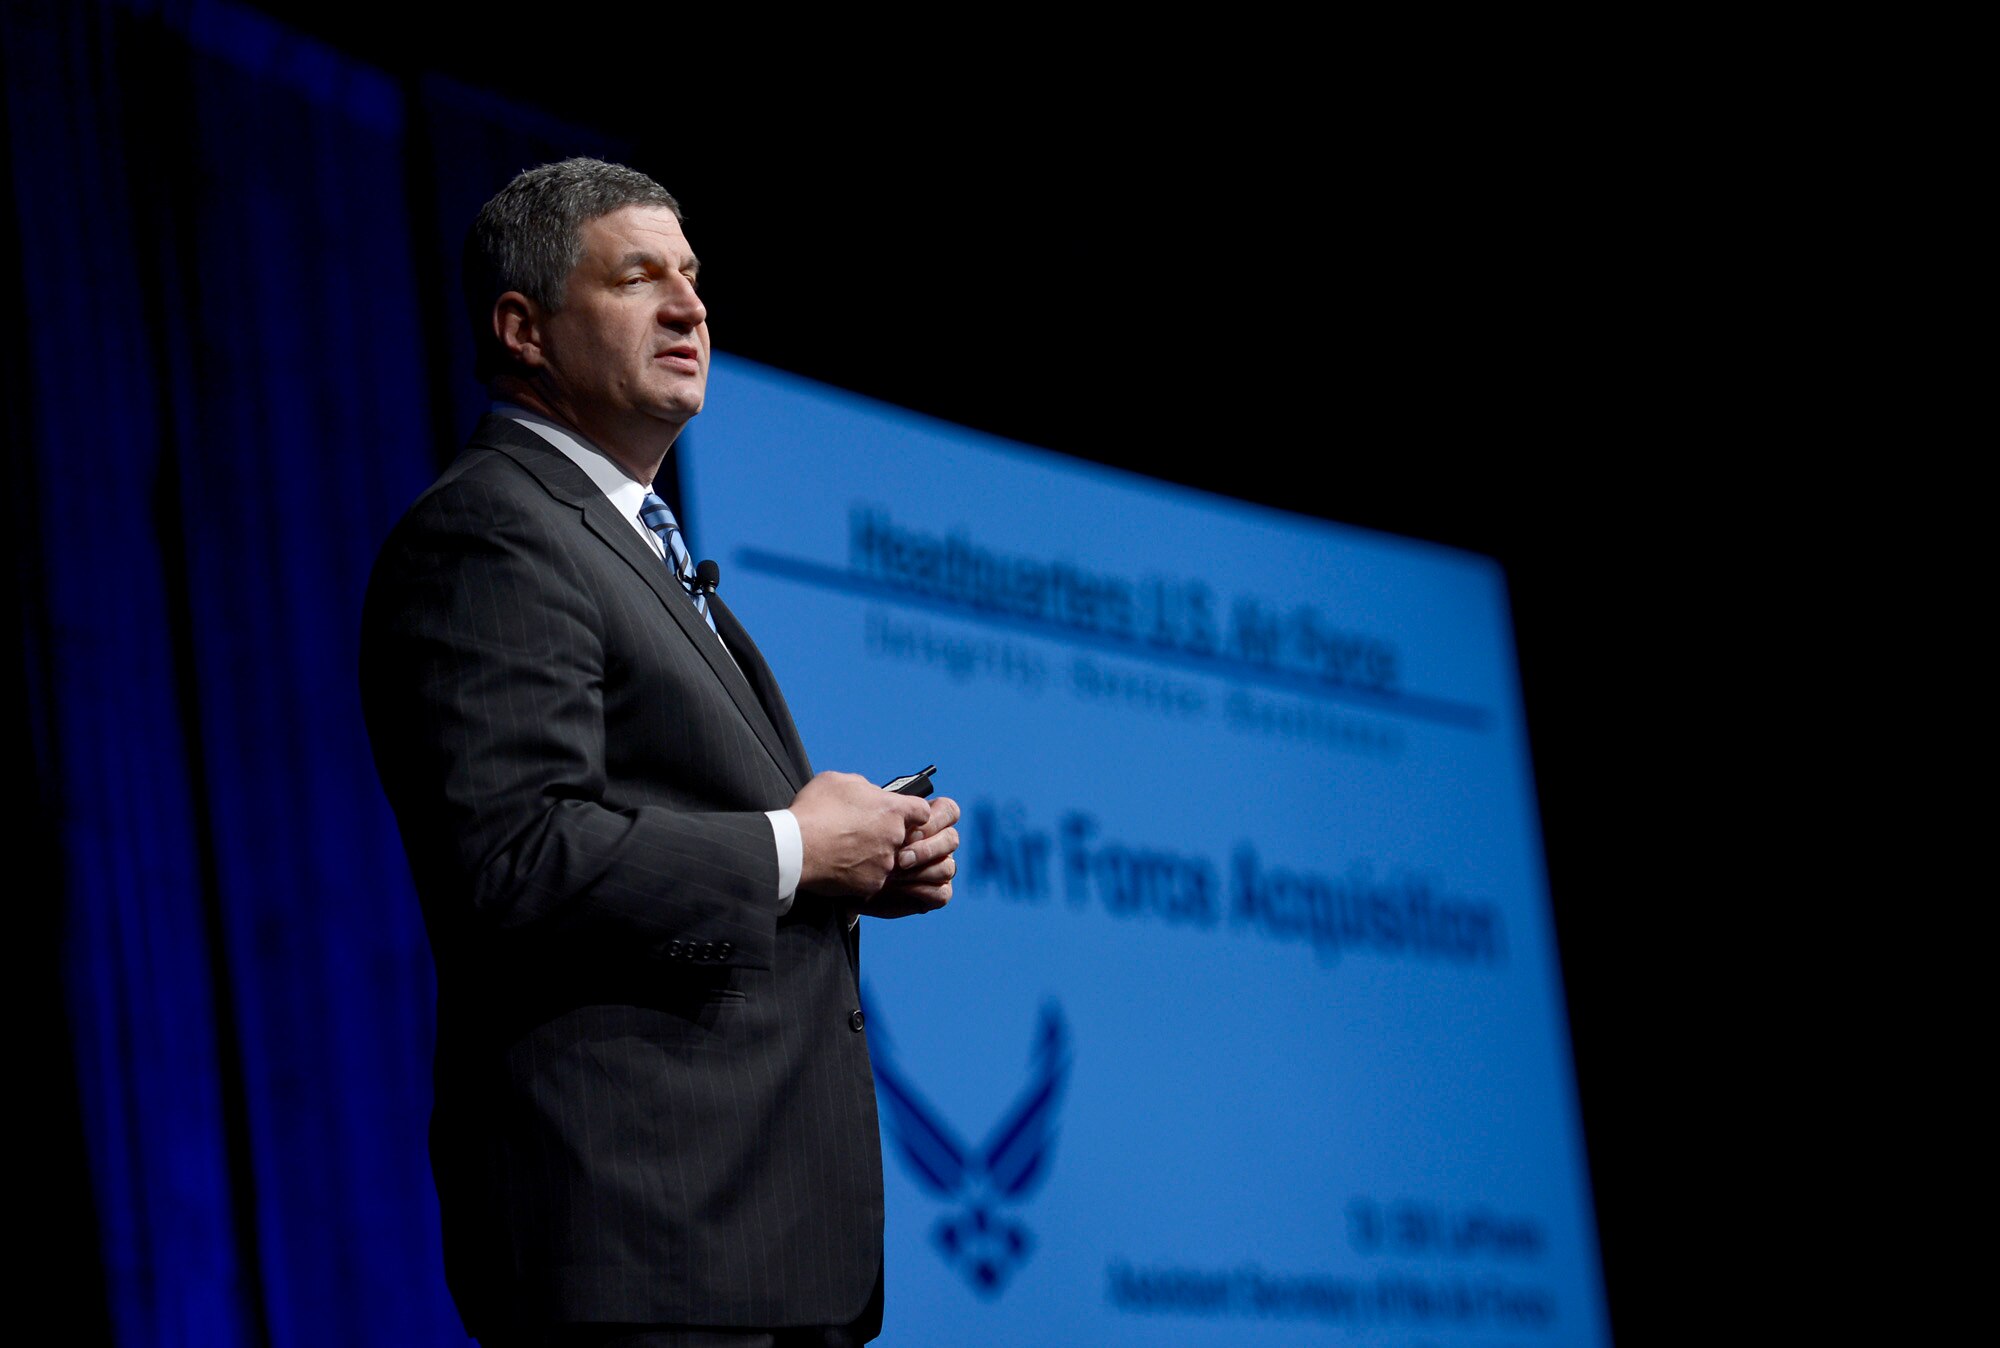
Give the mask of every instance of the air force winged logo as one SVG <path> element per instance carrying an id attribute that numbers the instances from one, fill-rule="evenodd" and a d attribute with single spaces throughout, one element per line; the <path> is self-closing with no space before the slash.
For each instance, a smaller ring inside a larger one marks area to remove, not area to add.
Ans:
<path id="1" fill-rule="evenodd" d="M 982 1295 L 994 1298 L 1029 1256 L 1034 1239 L 1025 1227 L 999 1210 L 1028 1199 L 1046 1178 L 1054 1148 L 1056 1113 L 1069 1069 L 1067 1034 L 1059 1007 L 1053 1001 L 1044 1006 L 1031 1048 L 1029 1081 L 976 1150 L 968 1146 L 912 1086 L 894 1062 L 874 1009 L 867 1010 L 875 1075 L 886 1130 L 910 1175 L 931 1194 L 959 1206 L 938 1219 L 931 1231 L 932 1241 L 943 1257 Z"/>

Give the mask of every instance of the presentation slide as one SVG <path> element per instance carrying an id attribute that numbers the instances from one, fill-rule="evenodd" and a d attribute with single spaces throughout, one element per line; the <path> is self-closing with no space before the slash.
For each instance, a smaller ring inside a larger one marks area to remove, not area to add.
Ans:
<path id="1" fill-rule="evenodd" d="M 751 630 L 782 683 L 814 765 L 887 780 L 937 764 L 936 787 L 965 808 L 954 901 L 937 914 L 862 925 L 862 994 L 877 1078 L 888 1210 L 886 1348 L 950 1345 L 1608 1344 L 1610 1340 L 1503 572 L 1481 556 L 1228 501 L 986 436 L 718 354 L 705 410 L 677 448 L 694 554 L 720 563 L 720 594 Z"/>

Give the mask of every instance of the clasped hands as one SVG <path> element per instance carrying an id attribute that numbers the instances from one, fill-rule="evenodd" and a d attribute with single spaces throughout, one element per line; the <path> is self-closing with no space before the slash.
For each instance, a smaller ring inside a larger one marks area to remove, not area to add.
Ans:
<path id="1" fill-rule="evenodd" d="M 959 836 L 954 826 L 960 817 L 958 804 L 947 796 L 926 799 L 892 793 L 855 774 L 826 771 L 815 775 L 789 806 L 799 825 L 804 849 L 800 891 L 845 899 L 850 910 L 885 919 L 935 911 L 950 902 Z"/>

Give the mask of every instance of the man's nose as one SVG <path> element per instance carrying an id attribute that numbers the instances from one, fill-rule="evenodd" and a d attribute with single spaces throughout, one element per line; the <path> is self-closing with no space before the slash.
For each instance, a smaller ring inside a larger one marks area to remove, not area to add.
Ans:
<path id="1" fill-rule="evenodd" d="M 659 313 L 660 322 L 670 327 L 691 329 L 705 322 L 706 310 L 692 282 L 684 276 L 677 276 L 672 279 L 663 295 Z"/>

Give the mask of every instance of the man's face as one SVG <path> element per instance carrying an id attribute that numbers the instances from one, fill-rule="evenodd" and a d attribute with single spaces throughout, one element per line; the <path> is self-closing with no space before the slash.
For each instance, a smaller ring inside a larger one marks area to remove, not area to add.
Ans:
<path id="1" fill-rule="evenodd" d="M 705 310 L 695 290 L 698 263 L 674 213 L 662 206 L 628 206 L 584 224 L 581 231 L 584 252 L 568 277 L 563 308 L 543 318 L 540 347 L 552 400 L 578 430 L 608 450 L 655 443 L 663 432 L 670 439 L 703 405 L 711 349 Z"/>

